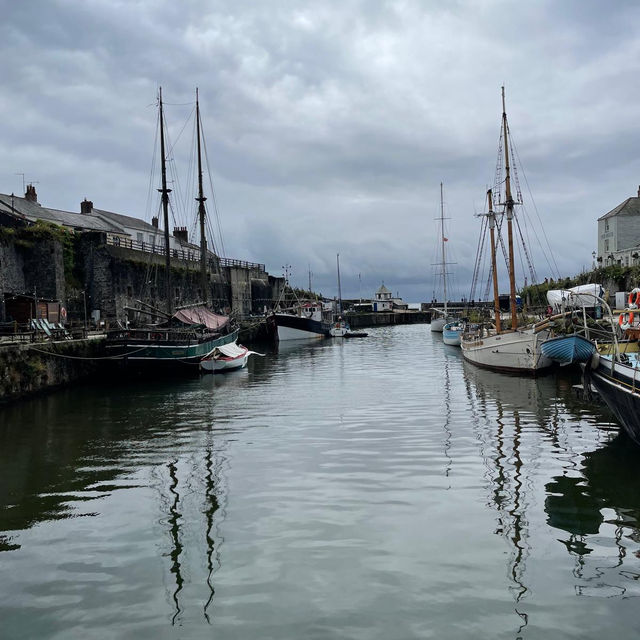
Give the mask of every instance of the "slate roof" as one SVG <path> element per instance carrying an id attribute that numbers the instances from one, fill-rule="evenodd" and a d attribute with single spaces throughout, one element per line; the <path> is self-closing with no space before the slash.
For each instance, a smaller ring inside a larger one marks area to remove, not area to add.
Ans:
<path id="1" fill-rule="evenodd" d="M 375 292 L 378 293 L 390 293 L 392 292 L 388 289 L 386 287 L 383 283 L 380 288 Z"/>
<path id="2" fill-rule="evenodd" d="M 5 211 L 34 222 L 38 219 L 82 230 L 125 233 L 123 228 L 109 221 L 96 216 L 53 209 L 42 206 L 36 202 L 20 197 L 4 194 L 0 194 L 0 207 Z"/>
<path id="3" fill-rule="evenodd" d="M 101 216 L 118 226 L 131 228 L 158 234 L 160 232 L 158 228 L 144 221 L 137 218 L 104 210 L 93 208 L 91 215 Z"/>
<path id="4" fill-rule="evenodd" d="M 640 197 L 630 197 L 615 208 L 599 218 L 598 221 L 620 215 L 631 215 L 635 216 L 640 215 Z"/>

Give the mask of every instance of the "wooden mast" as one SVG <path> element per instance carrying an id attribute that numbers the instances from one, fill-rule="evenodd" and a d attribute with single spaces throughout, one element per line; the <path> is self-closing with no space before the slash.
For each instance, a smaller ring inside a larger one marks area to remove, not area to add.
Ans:
<path id="1" fill-rule="evenodd" d="M 514 212 L 514 202 L 511 191 L 510 177 L 509 150 L 508 131 L 505 100 L 505 91 L 503 85 L 502 90 L 502 98 L 503 112 L 502 116 L 505 163 L 505 201 L 507 222 L 508 238 L 509 268 L 510 296 L 511 320 L 512 330 L 517 329 L 516 296 L 515 282 L 514 261 L 513 234 L 512 223 Z"/>
<path id="2" fill-rule="evenodd" d="M 163 213 L 165 252 L 166 292 L 167 315 L 171 316 L 173 312 L 172 297 L 171 268 L 170 243 L 168 205 L 170 189 L 167 188 L 165 153 L 164 124 L 162 96 L 162 90 L 160 86 L 159 93 L 160 140 L 161 163 L 162 179 L 162 188 L 158 190 L 161 194 Z"/>
<path id="3" fill-rule="evenodd" d="M 447 315 L 447 300 L 448 296 L 447 294 L 446 271 L 445 247 L 444 224 L 443 188 L 443 182 L 440 183 L 441 215 L 440 219 L 441 223 L 441 234 L 442 256 L 442 269 L 443 283 L 444 305 L 444 316 L 446 321 Z"/>
<path id="4" fill-rule="evenodd" d="M 197 138 L 198 176 L 198 196 L 196 200 L 198 203 L 198 214 L 200 226 L 200 272 L 202 295 L 202 299 L 206 306 L 208 296 L 207 261 L 207 247 L 205 229 L 205 221 L 206 211 L 204 203 L 207 199 L 203 193 L 203 179 L 201 155 L 201 140 L 200 117 L 198 89 L 196 87 L 196 116 Z"/>
<path id="5" fill-rule="evenodd" d="M 499 297 L 498 277 L 497 272 L 496 250 L 495 241 L 495 228 L 496 224 L 495 213 L 493 210 L 492 193 L 490 188 L 487 193 L 488 205 L 489 210 L 488 211 L 490 235 L 491 253 L 491 261 L 493 278 L 494 300 L 494 311 L 496 332 L 501 333 L 501 321 Z"/>

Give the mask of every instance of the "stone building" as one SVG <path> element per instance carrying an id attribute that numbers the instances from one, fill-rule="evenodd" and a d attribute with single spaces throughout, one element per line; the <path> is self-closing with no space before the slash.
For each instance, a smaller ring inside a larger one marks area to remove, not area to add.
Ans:
<path id="1" fill-rule="evenodd" d="M 598 219 L 598 240 L 597 261 L 600 266 L 608 266 L 612 265 L 629 266 L 640 264 L 640 187 L 637 196 L 628 198 L 616 207 Z"/>
<path id="2" fill-rule="evenodd" d="M 158 228 L 157 217 L 150 224 L 133 217 L 94 208 L 92 202 L 85 198 L 78 213 L 47 208 L 38 203 L 35 188 L 29 184 L 24 197 L 0 194 L 0 227 L 14 228 L 15 233 L 0 234 L 0 322 L 6 319 L 4 299 L 24 296 L 62 301 L 71 313 L 77 308 L 76 315 L 87 315 L 108 322 L 123 322 L 130 319 L 133 307 L 139 308 L 139 302 L 162 309 L 166 303 L 167 286 L 163 231 Z M 172 302 L 174 307 L 195 304 L 206 298 L 217 312 L 233 312 L 240 316 L 261 313 L 277 299 L 283 280 L 269 275 L 262 264 L 220 257 L 207 250 L 208 270 L 204 293 L 200 270 L 200 248 L 188 241 L 187 228 L 178 226 L 170 236 Z M 35 242 L 17 238 L 21 228 L 27 233 L 40 220 L 63 227 L 67 232 L 65 238 L 66 250 L 54 236 Z"/>

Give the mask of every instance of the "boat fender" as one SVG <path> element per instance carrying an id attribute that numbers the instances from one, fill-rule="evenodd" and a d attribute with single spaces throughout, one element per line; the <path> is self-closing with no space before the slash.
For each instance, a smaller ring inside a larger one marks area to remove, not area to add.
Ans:
<path id="1" fill-rule="evenodd" d="M 590 362 L 590 368 L 593 370 L 597 369 L 597 368 L 599 364 L 600 357 L 598 352 L 596 351 L 595 350 L 591 357 Z"/>
<path id="2" fill-rule="evenodd" d="M 633 323 L 634 315 L 633 311 L 630 312 L 625 312 L 620 314 L 618 321 L 619 325 L 622 330 L 628 330 Z"/>
<path id="3" fill-rule="evenodd" d="M 637 309 L 640 305 L 640 288 L 635 287 L 629 294 L 628 299 L 628 307 L 633 309 Z"/>

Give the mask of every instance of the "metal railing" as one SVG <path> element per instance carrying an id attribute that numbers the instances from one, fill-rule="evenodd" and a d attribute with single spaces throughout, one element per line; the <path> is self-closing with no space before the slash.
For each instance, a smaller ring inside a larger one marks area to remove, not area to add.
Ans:
<path id="1" fill-rule="evenodd" d="M 162 245 L 116 236 L 107 235 L 107 245 L 164 256 L 166 248 Z M 234 267 L 257 270 L 262 272 L 266 272 L 265 264 L 256 263 L 235 259 L 218 257 L 211 253 L 208 259 L 208 263 L 214 267 L 217 265 L 221 267 Z M 175 248 L 170 250 L 172 258 L 194 262 L 200 262 L 200 252 L 196 249 Z"/>

